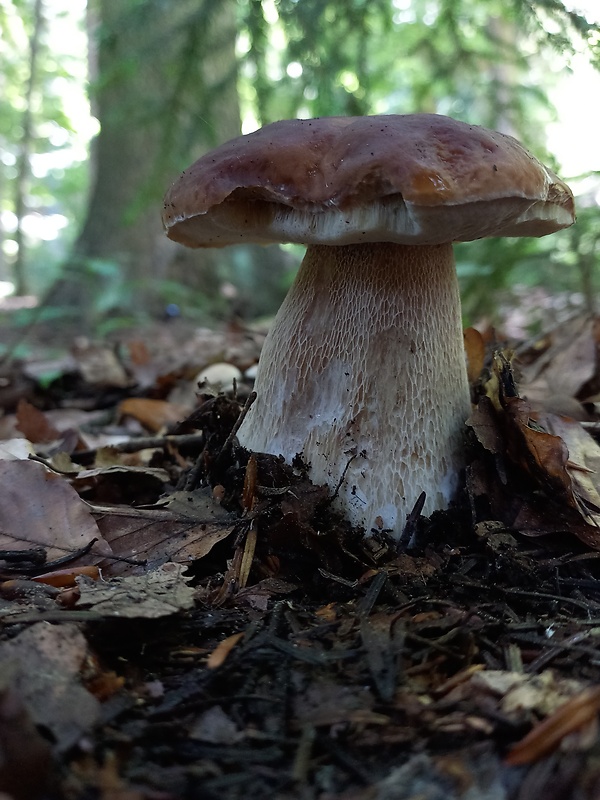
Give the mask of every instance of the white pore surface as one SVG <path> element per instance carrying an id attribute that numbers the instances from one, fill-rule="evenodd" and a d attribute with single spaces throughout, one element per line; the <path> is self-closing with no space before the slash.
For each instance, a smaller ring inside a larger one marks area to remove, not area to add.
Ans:
<path id="1" fill-rule="evenodd" d="M 336 503 L 353 524 L 366 529 L 389 529 L 398 537 L 421 491 L 427 492 L 424 514 L 447 507 L 457 491 L 462 463 L 462 438 L 469 405 L 457 282 L 451 245 L 416 246 L 381 244 L 334 246 L 310 246 L 296 280 L 278 314 L 262 352 L 256 383 L 257 399 L 237 434 L 241 444 L 249 449 L 283 456 L 289 463 L 298 452 L 310 466 L 311 479 L 335 489 L 342 480 Z"/>

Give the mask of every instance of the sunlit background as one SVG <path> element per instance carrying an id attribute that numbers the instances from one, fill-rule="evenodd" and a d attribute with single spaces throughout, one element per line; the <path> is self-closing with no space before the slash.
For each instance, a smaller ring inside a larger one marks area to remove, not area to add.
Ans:
<path id="1" fill-rule="evenodd" d="M 89 12 L 85 0 L 0 0 L 0 80 L 4 99 L 0 127 L 0 293 L 6 310 L 34 304 L 61 273 L 90 215 L 98 164 L 91 147 L 101 128 L 94 99 L 99 86 L 113 79 L 99 62 L 103 33 L 115 20 L 102 19 L 103 2 Z M 391 113 L 432 109 L 485 125 L 491 112 L 482 99 L 487 79 L 514 75 L 514 94 L 521 92 L 522 65 L 491 64 L 487 75 L 472 74 L 473 86 L 465 88 L 465 75 L 458 75 L 461 97 L 439 83 L 429 95 L 418 79 L 419 64 L 394 56 L 388 70 L 384 62 L 352 69 L 352 57 L 344 64 L 326 62 L 328 31 L 323 31 L 324 44 L 315 43 L 314 52 L 297 40 L 312 0 L 262 0 L 260 29 L 248 13 L 248 0 L 227 3 L 235 27 L 239 130 L 248 133 L 278 115 L 310 116 L 328 109 L 327 90 L 340 106 L 338 91 L 347 99 L 347 113 Z M 539 82 L 546 101 L 516 116 L 497 114 L 497 127 L 520 136 L 531 148 L 542 147 L 562 176 L 571 182 L 582 206 L 597 213 L 600 202 L 600 148 L 597 143 L 600 126 L 600 72 L 592 63 L 590 43 L 571 35 L 568 49 L 555 46 L 537 58 L 539 35 L 520 39 L 521 58 L 528 60 L 531 83 Z M 222 138 L 218 102 L 209 109 L 198 92 L 198 107 L 192 110 L 193 92 L 181 103 L 190 118 L 209 130 L 194 143 L 194 131 L 186 132 L 186 154 L 172 159 L 155 186 L 146 175 L 138 188 L 141 194 L 132 199 L 125 224 L 131 227 L 135 209 L 153 209 L 157 221 L 166 182 L 186 161 Z M 384 37 L 412 35 L 419 25 L 436 30 L 444 0 L 390 0 L 388 28 L 373 17 L 363 20 L 373 41 L 382 37 L 382 54 L 395 52 Z M 473 273 L 488 275 L 491 288 L 504 289 L 486 252 L 459 261 L 459 274 L 464 285 L 465 307 L 471 315 L 492 313 L 468 281 Z M 123 280 L 121 253 L 92 255 L 94 281 L 101 272 L 104 282 Z M 465 40 L 479 36 L 477 8 L 485 20 L 485 3 L 464 0 Z M 223 273 L 224 279 L 248 283 L 246 291 L 258 291 L 249 282 L 250 262 L 237 255 Z M 578 0 L 565 6 L 583 15 L 589 23 L 600 24 L 599 0 Z M 524 286 L 536 283 L 536 254 L 513 251 L 505 260 L 529 264 Z M 169 272 L 162 268 L 151 279 L 160 282 L 165 304 L 177 294 Z M 568 250 L 573 244 L 562 244 L 550 282 L 575 258 Z M 550 14 L 541 20 L 546 33 L 558 41 L 564 32 Z M 596 227 L 586 251 L 596 265 L 598 255 Z M 164 93 L 165 138 L 174 136 L 168 125 L 170 97 Z M 122 26 L 128 26 L 128 8 L 134 17 L 136 4 L 122 2 Z M 581 294 L 581 287 L 566 286 L 558 279 L 553 289 Z M 138 65 L 129 63 L 117 79 L 126 82 Z M 332 27 L 340 20 L 336 2 L 330 0 Z M 185 3 L 188 12 L 203 25 L 201 14 Z M 136 7 L 152 11 L 152 0 L 144 0 Z M 15 270 L 27 276 L 18 290 Z M 31 73 L 32 48 L 37 49 L 35 72 Z M 448 44 L 438 50 L 454 59 Z M 162 256 L 164 246 L 157 237 L 156 252 Z M 156 83 L 158 115 L 161 85 Z M 148 152 L 149 159 L 165 154 Z M 371 84 L 364 85 L 370 69 Z M 288 273 L 280 281 L 289 283 Z M 294 261 L 293 247 L 288 255 Z"/>

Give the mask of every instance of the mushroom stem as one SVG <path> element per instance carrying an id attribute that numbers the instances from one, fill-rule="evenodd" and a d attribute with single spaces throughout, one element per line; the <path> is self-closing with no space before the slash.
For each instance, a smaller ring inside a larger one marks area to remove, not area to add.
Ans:
<path id="1" fill-rule="evenodd" d="M 410 246 L 378 243 L 335 246 L 310 245 L 297 277 L 276 318 L 263 348 L 256 383 L 257 399 L 237 434 L 241 444 L 250 450 L 281 455 L 290 463 L 298 452 L 310 467 L 311 480 L 335 488 L 341 483 L 335 503 L 355 525 L 371 529 L 388 529 L 398 538 L 421 491 L 426 492 L 425 515 L 446 507 L 456 494 L 463 460 L 462 433 L 470 407 L 464 356 L 459 293 L 451 244 Z"/>

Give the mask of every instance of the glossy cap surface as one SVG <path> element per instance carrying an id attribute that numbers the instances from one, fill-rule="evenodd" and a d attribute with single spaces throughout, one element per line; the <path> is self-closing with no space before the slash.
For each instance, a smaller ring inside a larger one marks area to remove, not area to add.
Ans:
<path id="1" fill-rule="evenodd" d="M 164 200 L 163 221 L 169 238 L 191 247 L 219 246 L 244 242 L 296 242 L 310 244 L 345 244 L 377 241 L 410 244 L 437 244 L 496 236 L 543 236 L 574 223 L 574 199 L 569 187 L 510 136 L 434 114 L 416 114 L 361 117 L 339 117 L 281 121 L 230 141 L 200 158 L 173 184 Z"/>

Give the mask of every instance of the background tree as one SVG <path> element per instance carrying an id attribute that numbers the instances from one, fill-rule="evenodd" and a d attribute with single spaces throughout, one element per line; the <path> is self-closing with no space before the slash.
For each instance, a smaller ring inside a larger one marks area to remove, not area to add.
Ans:
<path id="1" fill-rule="evenodd" d="M 82 194 L 73 187 L 83 185 L 80 163 L 72 151 L 77 139 L 67 106 L 77 92 L 84 101 L 82 89 L 75 76 L 82 71 L 81 46 L 86 42 L 82 37 L 77 58 L 73 60 L 71 48 L 66 46 L 59 59 L 55 57 L 49 38 L 50 28 L 60 28 L 61 21 L 57 1 L 25 0 L 0 0 L 0 243 L 0 280 L 13 280 L 22 294 L 31 283 L 36 291 L 40 286 L 40 274 L 48 275 L 48 262 L 53 259 L 48 247 L 41 249 L 29 234 L 32 221 L 42 222 L 58 212 L 68 213 L 82 203 Z M 60 165 L 54 168 L 48 166 L 49 159 Z M 65 97 L 65 86 L 74 90 Z M 64 157 L 68 153 L 68 166 Z"/>
<path id="2" fill-rule="evenodd" d="M 134 2 L 119 0 L 98 0 L 90 9 L 90 28 L 94 43 L 92 93 L 93 109 L 102 127 L 92 146 L 93 181 L 85 219 L 71 258 L 69 280 L 56 287 L 61 301 L 75 307 L 92 308 L 93 295 L 101 291 L 106 308 L 116 305 L 127 309 L 134 302 L 157 313 L 156 283 L 167 278 L 166 266 L 175 251 L 162 234 L 159 218 L 160 191 L 187 161 L 219 142 L 240 132 L 237 92 L 235 4 L 230 0 L 217 3 L 182 0 L 174 6 L 157 0 Z M 199 288 L 208 300 L 214 300 L 214 260 L 205 255 L 201 269 L 195 269 L 184 252 L 178 255 L 173 280 L 186 276 L 187 287 Z M 219 98 L 219 113 L 214 107 Z"/>
<path id="3" fill-rule="evenodd" d="M 165 302 L 180 302 L 187 313 L 194 305 L 206 311 L 223 304 L 218 287 L 230 279 L 243 289 L 243 306 L 259 314 L 278 305 L 288 274 L 281 264 L 290 252 L 250 248 L 187 252 L 165 241 L 157 218 L 161 199 L 170 179 L 205 150 L 243 130 L 284 117 L 330 114 L 397 113 L 435 111 L 515 133 L 544 157 L 544 126 L 554 115 L 546 96 L 554 69 L 567 66 L 569 53 L 584 47 L 591 62 L 600 63 L 599 29 L 557 0 L 219 0 L 182 0 L 174 5 L 155 0 L 90 0 L 89 27 L 92 57 L 92 101 L 101 128 L 91 150 L 91 190 L 65 277 L 53 292 L 53 304 L 80 312 L 144 308 L 158 314 Z M 466 307 L 476 313 L 491 311 L 469 276 L 485 274 L 489 286 L 501 288 L 518 262 L 535 274 L 535 261 L 549 256 L 544 244 L 511 242 L 471 248 L 468 260 L 459 263 L 465 287 Z M 32 18 L 33 0 L 0 0 L 0 10 L 7 4 Z M 589 292 L 591 255 L 584 270 Z M 566 251 L 575 240 L 566 238 Z"/>
<path id="4" fill-rule="evenodd" d="M 39 91 L 39 67 L 42 31 L 44 24 L 44 9 L 43 0 L 35 0 L 32 11 L 33 16 L 28 50 L 28 72 L 25 84 L 24 108 L 21 118 L 21 133 L 17 163 L 17 175 L 15 183 L 15 214 L 17 222 L 15 236 L 17 250 L 13 269 L 17 294 L 27 294 L 28 286 L 25 258 L 25 239 L 23 226 L 30 178 L 30 159 L 34 135 L 33 124 L 34 94 Z"/>

